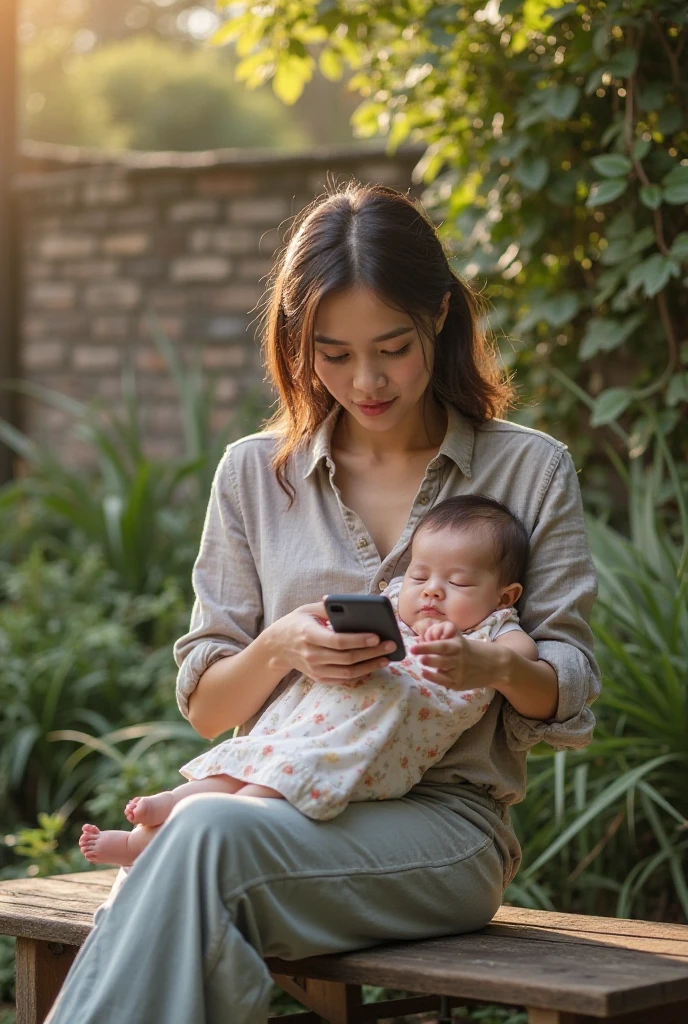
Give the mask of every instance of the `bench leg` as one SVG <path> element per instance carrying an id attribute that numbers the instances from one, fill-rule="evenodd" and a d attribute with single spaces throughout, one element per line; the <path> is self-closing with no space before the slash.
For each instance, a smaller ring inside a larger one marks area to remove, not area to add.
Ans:
<path id="1" fill-rule="evenodd" d="M 358 1024 L 362 1019 L 362 1001 L 361 986 L 344 983 L 305 978 L 292 978 L 280 975 L 273 975 L 274 981 L 287 992 L 305 1006 L 330 1024 Z"/>
<path id="2" fill-rule="evenodd" d="M 668 1004 L 649 1010 L 634 1011 L 611 1018 L 604 1018 L 612 1024 L 646 1024 L 650 1021 L 661 1021 L 661 1024 L 685 1024 L 688 1019 L 688 1001 L 685 1000 L 677 1003 Z M 528 1012 L 529 1024 L 600 1024 L 600 1018 L 558 1011 L 530 1008 Z"/>
<path id="3" fill-rule="evenodd" d="M 16 1024 L 42 1024 L 59 992 L 80 947 L 26 938 L 18 937 L 16 949 L 16 999 L 17 1009 Z"/>

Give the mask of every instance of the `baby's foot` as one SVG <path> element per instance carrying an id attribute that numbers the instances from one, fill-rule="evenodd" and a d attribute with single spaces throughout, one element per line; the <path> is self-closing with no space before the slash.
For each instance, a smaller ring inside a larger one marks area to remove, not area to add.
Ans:
<path id="1" fill-rule="evenodd" d="M 126 806 L 124 812 L 128 820 L 132 823 L 153 826 L 162 824 L 169 816 L 174 805 L 174 797 L 172 792 L 165 792 L 155 795 L 142 797 L 138 796 L 132 798 Z"/>
<path id="2" fill-rule="evenodd" d="M 91 863 L 121 866 L 131 866 L 134 859 L 128 849 L 128 837 L 131 833 L 123 831 L 100 831 L 95 825 L 85 824 L 82 828 L 82 834 L 79 840 L 79 845 L 84 856 Z"/>

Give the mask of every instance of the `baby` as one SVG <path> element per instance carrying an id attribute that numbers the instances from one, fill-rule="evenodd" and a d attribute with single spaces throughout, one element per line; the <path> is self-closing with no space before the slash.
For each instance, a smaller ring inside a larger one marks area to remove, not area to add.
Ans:
<path id="1" fill-rule="evenodd" d="M 514 606 L 522 592 L 528 553 L 528 537 L 522 524 L 501 503 L 478 494 L 447 499 L 434 506 L 417 526 L 411 539 L 411 561 L 405 576 L 392 579 L 386 591 L 396 615 L 407 656 L 349 684 L 329 685 L 301 676 L 269 706 L 248 735 L 224 741 L 184 765 L 179 772 L 190 781 L 168 792 L 131 799 L 124 810 L 128 820 L 138 826 L 131 831 L 104 831 L 91 824 L 84 825 L 79 847 L 90 862 L 129 866 L 142 851 L 179 800 L 196 792 L 213 792 L 285 799 L 312 819 L 325 820 L 335 817 L 351 802 L 402 797 L 486 711 L 496 692 L 491 687 L 460 691 L 429 680 L 434 673 L 407 651 L 415 642 L 448 639 L 461 632 L 469 639 L 500 643 L 509 631 L 520 630 L 519 653 L 537 661 L 536 644 L 520 629 Z"/>

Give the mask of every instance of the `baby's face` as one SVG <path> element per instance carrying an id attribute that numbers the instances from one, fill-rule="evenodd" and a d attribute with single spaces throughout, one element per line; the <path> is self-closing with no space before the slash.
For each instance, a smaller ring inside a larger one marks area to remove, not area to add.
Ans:
<path id="1" fill-rule="evenodd" d="M 507 607 L 512 599 L 504 596 L 505 587 L 499 584 L 493 565 L 494 557 L 493 542 L 488 529 L 475 528 L 461 531 L 446 529 L 435 531 L 420 529 L 413 542 L 411 562 L 405 575 L 398 602 L 398 611 L 401 619 L 418 634 L 422 634 L 432 623 L 449 621 L 460 631 L 470 630 L 499 607 Z"/>

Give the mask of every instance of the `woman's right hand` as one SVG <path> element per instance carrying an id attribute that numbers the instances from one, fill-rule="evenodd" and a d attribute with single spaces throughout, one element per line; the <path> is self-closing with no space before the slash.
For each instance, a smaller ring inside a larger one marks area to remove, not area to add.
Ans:
<path id="1" fill-rule="evenodd" d="M 375 670 L 386 666 L 390 661 L 384 655 L 395 650 L 394 642 L 380 642 L 377 635 L 369 633 L 336 633 L 329 626 L 324 601 L 301 606 L 271 624 L 263 633 L 269 633 L 273 665 L 283 668 L 283 674 L 294 669 L 318 682 L 343 685 L 355 682 Z"/>

